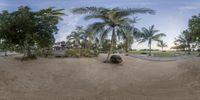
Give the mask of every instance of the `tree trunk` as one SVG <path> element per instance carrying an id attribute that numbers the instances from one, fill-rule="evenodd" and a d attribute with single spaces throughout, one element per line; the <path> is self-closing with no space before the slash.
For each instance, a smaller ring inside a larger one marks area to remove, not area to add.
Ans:
<path id="1" fill-rule="evenodd" d="M 30 57 L 31 55 L 31 49 L 29 45 L 27 48 L 27 56 Z"/>
<path id="2" fill-rule="evenodd" d="M 191 52 L 190 43 L 189 45 L 188 43 L 188 53 L 190 56 Z"/>
<path id="3" fill-rule="evenodd" d="M 151 56 L 151 40 L 149 40 L 149 56 Z"/>
<path id="4" fill-rule="evenodd" d="M 105 62 L 108 63 L 109 61 L 110 55 L 112 51 L 113 47 L 114 38 L 115 34 L 115 27 L 113 27 L 112 35 L 111 39 L 111 43 L 109 51 Z"/>
<path id="5" fill-rule="evenodd" d="M 162 49 L 162 53 L 163 51 L 163 47 L 161 47 Z"/>
<path id="6" fill-rule="evenodd" d="M 126 56 L 128 56 L 129 47 L 129 43 L 128 42 L 129 40 L 127 40 L 126 47 Z"/>
<path id="7" fill-rule="evenodd" d="M 8 56 L 7 51 L 8 50 L 5 50 L 5 54 L 3 55 Z"/>

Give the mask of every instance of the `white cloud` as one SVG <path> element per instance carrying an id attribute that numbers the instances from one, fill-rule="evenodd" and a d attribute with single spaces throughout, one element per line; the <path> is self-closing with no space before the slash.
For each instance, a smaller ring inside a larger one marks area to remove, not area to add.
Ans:
<path id="1" fill-rule="evenodd" d="M 192 3 L 192 4 L 185 5 L 183 6 L 179 6 L 178 9 L 182 12 L 188 12 L 188 11 L 200 9 L 200 3 L 195 3 L 197 4 Z"/>
<path id="2" fill-rule="evenodd" d="M 58 23 L 58 27 L 59 29 L 58 34 L 55 35 L 56 41 L 65 41 L 66 40 L 66 36 L 68 35 L 74 30 L 78 23 L 81 17 L 82 16 L 76 15 L 75 15 L 69 12 L 71 11 L 67 10 L 66 9 L 65 14 L 67 15 L 63 16 L 63 21 L 60 21 L 59 25 Z"/>

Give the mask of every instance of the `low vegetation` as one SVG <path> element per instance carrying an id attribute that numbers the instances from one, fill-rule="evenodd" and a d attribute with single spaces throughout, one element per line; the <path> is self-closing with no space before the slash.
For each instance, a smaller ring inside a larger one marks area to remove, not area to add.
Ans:
<path id="1" fill-rule="evenodd" d="M 66 50 L 65 55 L 65 57 L 95 57 L 99 55 L 98 51 L 94 50 L 85 49 L 81 49 L 77 48 L 78 49 L 72 49 Z"/>
<path id="2" fill-rule="evenodd" d="M 152 49 L 152 56 L 157 57 L 175 57 L 176 56 L 176 52 L 174 51 L 153 51 Z M 137 54 L 148 55 L 148 51 L 141 51 L 137 50 L 139 51 L 132 51 L 128 52 L 131 54 Z"/>

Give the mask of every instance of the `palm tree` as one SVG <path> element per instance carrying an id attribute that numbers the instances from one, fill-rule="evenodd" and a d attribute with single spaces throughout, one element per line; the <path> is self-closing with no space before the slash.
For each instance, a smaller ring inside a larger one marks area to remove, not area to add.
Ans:
<path id="1" fill-rule="evenodd" d="M 83 38 L 83 34 L 85 33 L 82 26 L 77 26 L 77 27 L 74 32 L 73 30 L 70 35 L 67 36 L 67 40 L 69 41 L 73 41 L 74 43 L 75 48 L 79 48 L 77 47 L 81 45 L 81 41 Z"/>
<path id="2" fill-rule="evenodd" d="M 168 46 L 167 45 L 167 44 L 161 40 L 161 42 L 160 40 L 157 44 L 158 47 L 162 47 L 161 48 L 163 52 L 163 48 Z"/>
<path id="3" fill-rule="evenodd" d="M 156 13 L 153 10 L 144 8 L 134 9 L 128 9 L 112 8 L 114 9 L 99 7 L 82 7 L 80 8 L 76 8 L 72 10 L 73 13 L 80 14 L 87 14 L 85 17 L 86 20 L 93 19 L 97 19 L 101 21 L 97 22 L 96 22 L 90 25 L 96 32 L 98 34 L 100 34 L 100 37 L 104 37 L 108 35 L 111 31 L 111 43 L 110 48 L 108 54 L 108 55 L 105 62 L 109 62 L 110 55 L 112 51 L 114 44 L 116 44 L 117 36 L 121 36 L 119 35 L 122 34 L 121 29 L 125 26 L 127 26 L 134 21 L 127 17 L 138 13 L 143 13 L 143 14 L 147 13 L 152 14 Z"/>
<path id="4" fill-rule="evenodd" d="M 183 49 L 187 49 L 188 53 L 189 55 L 191 51 L 191 45 L 190 47 L 191 43 L 193 43 L 194 42 L 192 36 L 192 35 L 189 30 L 185 30 L 176 38 L 175 39 L 175 43 L 177 46 L 178 47 L 182 47 Z"/>
<path id="5" fill-rule="evenodd" d="M 84 44 L 85 46 L 83 47 L 90 49 L 91 49 L 92 43 L 96 41 L 94 40 L 95 38 L 95 34 L 94 30 L 90 27 L 89 27 L 83 31 L 85 31 L 85 33 L 83 35 L 84 40 L 83 38 L 84 41 L 82 41 L 86 44 Z"/>
<path id="6" fill-rule="evenodd" d="M 151 45 L 153 40 L 156 41 L 161 41 L 160 38 L 164 36 L 167 36 L 163 33 L 155 34 L 159 32 L 159 30 L 155 30 L 154 27 L 154 25 L 150 26 L 152 27 L 148 27 L 150 28 L 148 29 L 144 27 L 142 28 L 142 32 L 139 40 L 137 41 L 140 43 L 142 43 L 148 41 L 149 51 L 149 56 L 151 56 Z"/>
<path id="7" fill-rule="evenodd" d="M 124 36 L 123 38 L 124 42 L 124 46 L 126 53 L 127 56 L 129 51 L 131 48 L 132 43 L 133 45 L 134 39 L 135 37 L 136 39 L 139 32 L 139 29 L 136 28 L 132 26 L 133 27 L 129 27 L 123 28 Z"/>

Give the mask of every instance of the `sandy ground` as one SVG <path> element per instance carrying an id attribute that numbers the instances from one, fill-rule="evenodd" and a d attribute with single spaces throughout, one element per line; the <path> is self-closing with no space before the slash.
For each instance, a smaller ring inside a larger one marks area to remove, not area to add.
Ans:
<path id="1" fill-rule="evenodd" d="M 40 58 L 36 60 L 26 61 L 22 62 L 18 59 L 13 57 L 0 57 L 0 100 L 200 100 L 200 58 L 192 58 L 176 61 L 167 62 L 149 61 L 139 59 L 131 57 L 127 57 L 123 56 L 124 61 L 125 60 L 124 64 L 118 65 L 101 63 L 105 59 L 105 55 L 101 55 L 96 58 L 68 58 L 50 59 Z"/>

